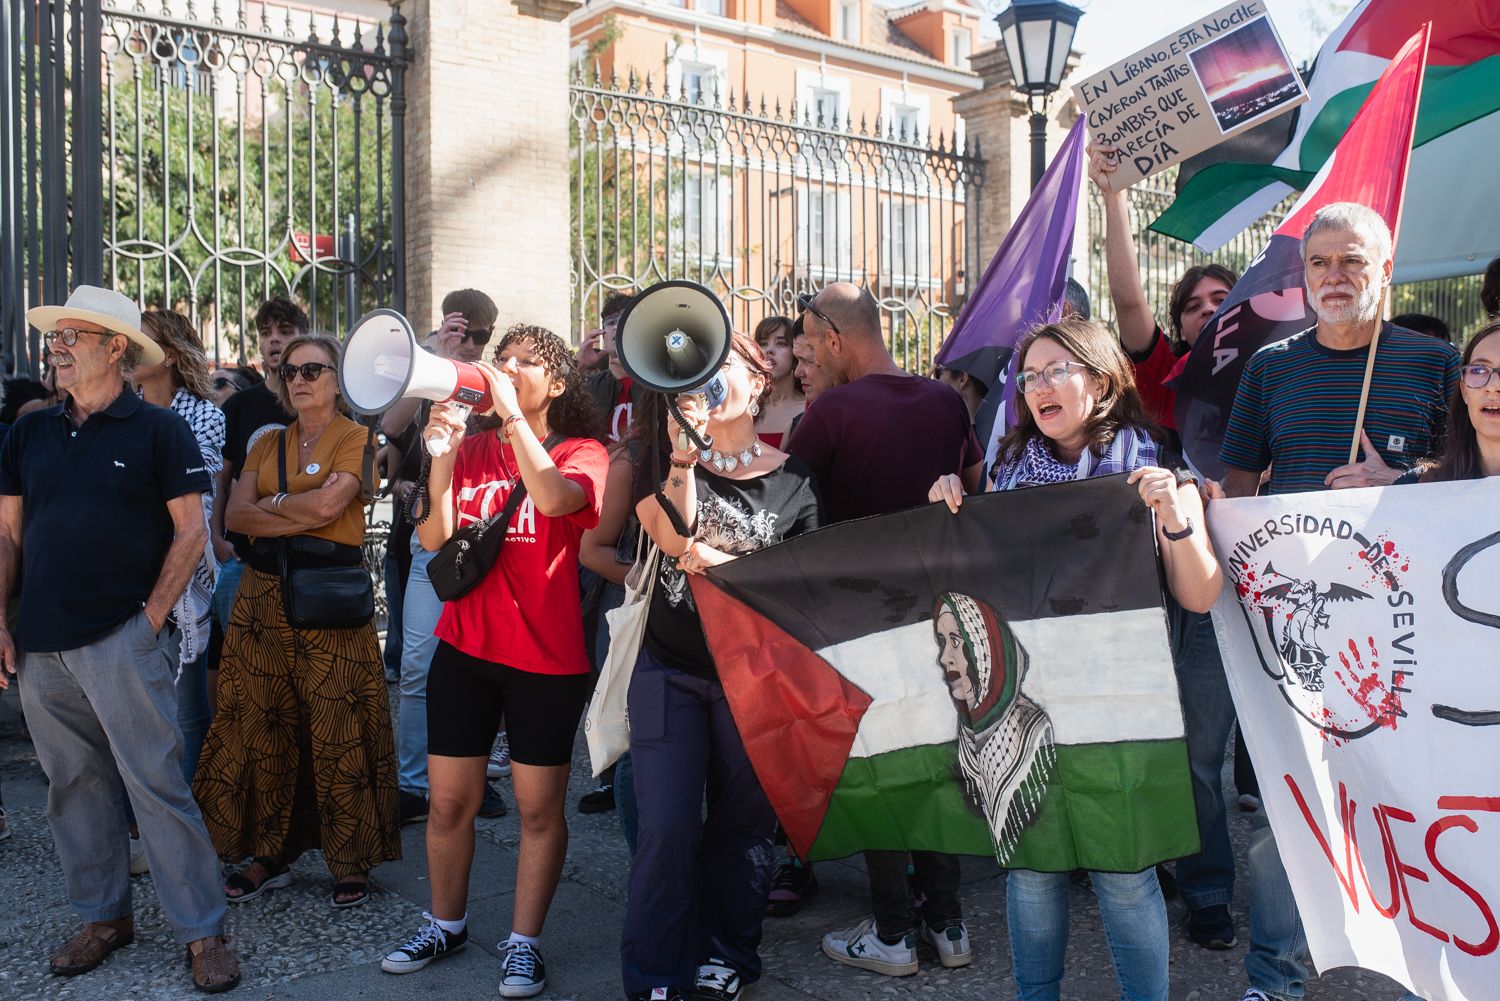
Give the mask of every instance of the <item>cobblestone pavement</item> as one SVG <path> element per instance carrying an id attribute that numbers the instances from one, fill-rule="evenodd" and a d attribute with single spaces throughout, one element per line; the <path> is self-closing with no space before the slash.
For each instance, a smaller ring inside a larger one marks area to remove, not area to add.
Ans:
<path id="1" fill-rule="evenodd" d="M 470 911 L 473 947 L 414 976 L 396 977 L 380 973 L 378 958 L 418 926 L 427 898 L 422 826 L 404 829 L 405 859 L 376 870 L 376 893 L 365 907 L 335 912 L 330 905 L 331 878 L 316 855 L 298 861 L 292 886 L 230 910 L 229 932 L 242 963 L 244 983 L 231 997 L 321 1001 L 439 997 L 453 1000 L 494 998 L 499 966 L 494 943 L 508 934 L 519 823 L 513 815 L 480 823 Z M 0 845 L 0 999 L 172 999 L 197 997 L 157 904 L 151 874 L 135 879 L 136 943 L 114 954 L 99 970 L 69 981 L 49 976 L 46 958 L 75 928 L 45 818 L 46 786 L 22 724 L 14 688 L 0 699 L 0 780 L 13 837 Z M 967 970 L 945 971 L 928 952 L 917 976 L 895 980 L 836 966 L 818 952 L 820 934 L 861 920 L 868 906 L 863 868 L 857 860 L 818 865 L 821 892 L 795 918 L 766 921 L 764 951 L 766 975 L 748 994 L 758 1001 L 832 1001 L 969 998 L 997 1001 L 1013 997 L 1000 874 L 992 862 L 966 859 L 963 899 L 977 959 Z M 570 794 L 571 847 L 543 943 L 554 1001 L 598 1001 L 620 998 L 617 943 L 624 903 L 627 854 L 612 814 L 578 816 L 571 806 L 589 787 L 586 752 L 580 738 Z M 1242 945 L 1225 953 L 1192 947 L 1181 934 L 1182 905 L 1168 903 L 1174 925 L 1171 958 L 1172 1001 L 1238 1001 L 1243 991 L 1244 886 L 1235 901 Z M 1069 1001 L 1101 1001 L 1118 996 L 1093 898 L 1081 882 L 1072 894 L 1072 937 L 1063 997 Z M 1309 986 L 1309 1001 L 1395 1001 L 1403 992 L 1382 976 L 1345 969 Z M 1248 817 L 1235 812 L 1232 827 L 1242 872 Z"/>

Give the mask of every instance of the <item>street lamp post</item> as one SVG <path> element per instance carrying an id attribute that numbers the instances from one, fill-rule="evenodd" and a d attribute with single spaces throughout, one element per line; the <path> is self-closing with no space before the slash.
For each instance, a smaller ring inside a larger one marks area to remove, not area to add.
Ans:
<path id="1" fill-rule="evenodd" d="M 1031 185 L 1034 190 L 1046 169 L 1045 141 L 1047 97 L 1059 89 L 1082 10 L 1059 0 L 1013 0 L 1011 6 L 996 16 L 1005 52 L 1011 68 L 1015 88 L 1025 94 L 1030 112 L 1032 164 Z"/>

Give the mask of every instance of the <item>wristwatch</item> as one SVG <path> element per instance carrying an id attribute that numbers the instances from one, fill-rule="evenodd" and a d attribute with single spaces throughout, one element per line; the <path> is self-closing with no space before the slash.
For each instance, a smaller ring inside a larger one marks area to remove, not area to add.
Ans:
<path id="1" fill-rule="evenodd" d="M 1189 537 L 1194 533 L 1195 527 L 1191 517 L 1185 519 L 1186 528 L 1179 532 L 1172 532 L 1166 529 L 1164 524 L 1162 527 L 1162 533 L 1164 537 L 1170 541 L 1180 541 Z"/>

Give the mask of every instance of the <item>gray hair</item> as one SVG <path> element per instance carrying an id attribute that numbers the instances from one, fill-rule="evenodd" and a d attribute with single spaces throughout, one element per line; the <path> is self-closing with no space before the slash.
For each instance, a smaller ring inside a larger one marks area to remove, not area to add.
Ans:
<path id="1" fill-rule="evenodd" d="M 1301 240 L 1301 254 L 1305 263 L 1308 243 L 1316 233 L 1325 230 L 1356 232 L 1367 238 L 1375 247 L 1377 261 L 1382 263 L 1391 259 L 1393 250 L 1393 239 L 1389 228 L 1381 215 L 1365 205 L 1352 202 L 1339 202 L 1326 205 L 1319 209 L 1308 224 Z"/>
<path id="2" fill-rule="evenodd" d="M 1070 276 L 1066 283 L 1064 294 L 1064 301 L 1070 306 L 1077 317 L 1084 320 L 1091 320 L 1091 304 L 1087 291 L 1082 284 Z"/>
<path id="3" fill-rule="evenodd" d="M 144 346 L 131 338 L 127 337 L 127 346 L 119 363 L 122 371 L 128 372 L 139 366 L 144 354 Z"/>

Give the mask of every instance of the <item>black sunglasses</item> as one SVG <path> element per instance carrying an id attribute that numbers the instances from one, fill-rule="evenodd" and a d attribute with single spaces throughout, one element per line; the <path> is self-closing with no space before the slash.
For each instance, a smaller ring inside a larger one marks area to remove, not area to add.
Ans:
<path id="1" fill-rule="evenodd" d="M 470 341 L 477 346 L 483 347 L 488 343 L 494 333 L 493 328 L 487 328 L 475 330 L 466 330 L 462 339 L 466 341 Z"/>
<path id="2" fill-rule="evenodd" d="M 234 383 L 230 378 L 222 377 L 215 377 L 212 381 L 213 387 L 217 390 L 222 390 L 230 387 Z"/>
<path id="3" fill-rule="evenodd" d="M 797 301 L 799 307 L 802 311 L 809 312 L 818 317 L 836 333 L 841 334 L 839 328 L 830 318 L 813 304 L 814 294 L 803 293 L 798 296 Z"/>
<path id="4" fill-rule="evenodd" d="M 310 362 L 299 365 L 285 364 L 279 365 L 277 370 L 282 381 L 288 384 L 292 383 L 296 374 L 300 373 L 304 381 L 311 383 L 319 378 L 324 370 L 333 370 L 335 366 L 323 363 Z"/>

